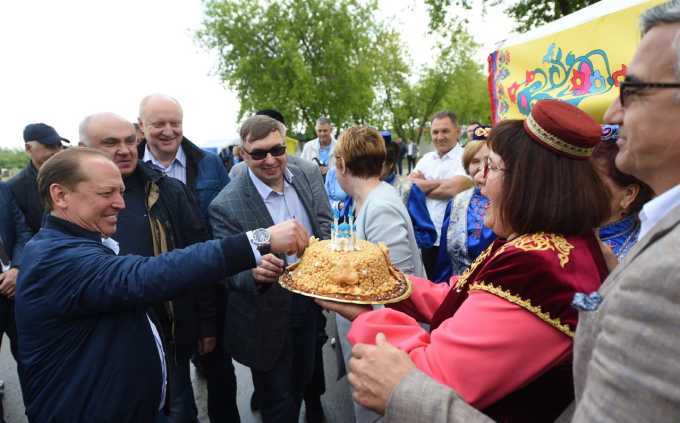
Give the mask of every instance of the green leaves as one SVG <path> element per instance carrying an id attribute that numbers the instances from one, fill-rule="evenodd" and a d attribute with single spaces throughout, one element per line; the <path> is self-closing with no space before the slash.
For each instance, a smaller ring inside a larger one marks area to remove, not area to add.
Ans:
<path id="1" fill-rule="evenodd" d="M 206 0 L 203 28 L 196 34 L 205 47 L 219 52 L 219 75 L 238 95 L 240 102 L 239 118 L 262 108 L 276 108 L 285 116 L 289 128 L 306 138 L 313 138 L 316 118 L 327 115 L 340 130 L 357 122 L 394 130 L 401 138 L 419 139 L 433 113 L 452 106 L 462 116 L 488 121 L 489 109 L 484 76 L 481 68 L 471 60 L 476 47 L 461 25 L 444 25 L 431 34 L 439 40 L 432 53 L 432 62 L 422 69 L 411 69 L 406 51 L 398 34 L 376 19 L 377 1 L 335 0 L 284 0 L 264 2 L 249 0 Z"/>
<path id="2" fill-rule="evenodd" d="M 452 5 L 469 9 L 480 2 L 483 7 L 506 5 L 506 13 L 513 17 L 517 24 L 516 31 L 525 32 L 533 28 L 560 18 L 595 3 L 600 0 L 521 0 L 517 1 L 499 0 L 453 0 L 425 0 L 430 17 L 431 27 L 435 30 L 446 25 L 447 20 L 455 20 L 455 17 L 448 16 L 448 9 Z"/>
<path id="3" fill-rule="evenodd" d="M 267 7 L 249 0 L 226 1 L 210 0 L 205 3 L 207 19 L 198 35 L 203 44 L 220 52 L 220 76 L 238 93 L 241 104 L 240 116 L 264 107 L 274 107 L 281 111 L 294 129 L 311 137 L 316 118 L 329 115 L 338 126 L 367 118 L 374 99 L 373 48 L 379 34 L 369 25 L 376 6 L 374 2 L 363 5 L 351 0 L 336 1 L 326 0 L 287 0 L 269 3 Z"/>

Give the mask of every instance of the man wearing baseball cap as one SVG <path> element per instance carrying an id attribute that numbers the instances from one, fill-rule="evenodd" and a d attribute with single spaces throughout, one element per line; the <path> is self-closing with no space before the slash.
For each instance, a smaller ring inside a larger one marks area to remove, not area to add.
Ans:
<path id="1" fill-rule="evenodd" d="M 42 222 L 43 209 L 38 192 L 36 179 L 38 171 L 44 162 L 63 148 L 62 142 L 70 141 L 60 136 L 54 128 L 44 123 L 31 123 L 24 128 L 23 135 L 25 143 L 25 150 L 30 159 L 25 168 L 8 182 L 18 205 L 25 217 L 27 223 L 33 234 L 39 230 Z"/>

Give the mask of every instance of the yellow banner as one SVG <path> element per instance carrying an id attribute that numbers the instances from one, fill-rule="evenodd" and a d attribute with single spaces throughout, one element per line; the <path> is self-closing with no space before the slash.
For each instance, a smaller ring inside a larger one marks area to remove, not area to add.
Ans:
<path id="1" fill-rule="evenodd" d="M 607 108 L 618 96 L 618 87 L 626 72 L 626 66 L 631 60 L 640 40 L 639 27 L 640 14 L 651 7 L 664 2 L 664 0 L 649 0 L 637 5 L 597 17 L 582 24 L 527 42 L 500 48 L 489 56 L 489 89 L 492 106 L 492 118 L 494 123 L 504 119 L 523 119 L 530 113 L 532 105 L 538 100 L 552 98 L 563 100 L 579 107 L 600 122 Z"/>

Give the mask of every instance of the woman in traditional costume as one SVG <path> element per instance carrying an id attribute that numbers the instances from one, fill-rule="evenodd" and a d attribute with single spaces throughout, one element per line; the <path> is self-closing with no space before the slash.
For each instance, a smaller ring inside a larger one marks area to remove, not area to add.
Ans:
<path id="1" fill-rule="evenodd" d="M 638 215 L 643 205 L 653 197 L 653 192 L 646 184 L 634 177 L 620 172 L 615 165 L 615 157 L 618 151 L 618 147 L 615 143 L 599 143 L 594 149 L 590 160 L 610 193 L 610 215 L 605 223 L 599 230 L 599 237 L 612 251 L 620 262 L 637 241 L 640 228 L 640 221 Z"/>
<path id="2" fill-rule="evenodd" d="M 502 122 L 491 131 L 489 142 L 490 154 L 484 169 L 486 180 L 482 192 L 490 200 L 484 223 L 499 236 L 462 275 L 452 277 L 448 284 L 433 284 L 424 279 L 412 277 L 413 291 L 411 298 L 391 308 L 370 311 L 357 305 L 321 302 L 326 307 L 337 311 L 354 321 L 348 337 L 352 343 L 373 343 L 377 334 L 383 332 L 390 342 L 408 353 L 418 369 L 458 392 L 464 399 L 496 420 L 507 422 L 553 421 L 573 399 L 571 363 L 572 343 L 577 321 L 577 312 L 571 305 L 574 294 L 595 292 L 608 272 L 594 229 L 609 215 L 608 194 L 588 159 L 600 136 L 600 126 L 585 113 L 566 103 L 553 100 L 536 102 L 528 119 Z M 429 323 L 430 330 L 423 329 L 421 323 Z"/>

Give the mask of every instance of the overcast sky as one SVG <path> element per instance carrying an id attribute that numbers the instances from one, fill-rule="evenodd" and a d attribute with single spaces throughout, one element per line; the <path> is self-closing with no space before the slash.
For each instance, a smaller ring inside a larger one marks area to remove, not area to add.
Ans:
<path id="1" fill-rule="evenodd" d="M 0 147 L 23 147 L 22 130 L 27 123 L 42 121 L 55 127 L 62 136 L 77 142 L 77 125 L 86 114 L 102 111 L 113 111 L 131 120 L 136 120 L 138 104 L 144 95 L 156 92 L 166 93 L 177 98 L 184 107 L 184 134 L 199 144 L 206 145 L 236 136 L 238 104 L 235 94 L 226 90 L 214 73 L 217 62 L 214 54 L 204 50 L 196 44 L 193 34 L 202 21 L 202 5 L 200 0 L 41 0 L 9 0 L 0 2 L 0 54 Z M 382 17 L 392 23 L 401 31 L 416 64 L 428 60 L 430 41 L 427 36 L 427 15 L 421 0 L 380 0 Z M 480 63 L 496 42 L 507 37 L 514 24 L 498 9 L 488 11 L 484 18 L 479 11 L 470 12 L 471 32 L 483 46 L 479 54 Z"/>

